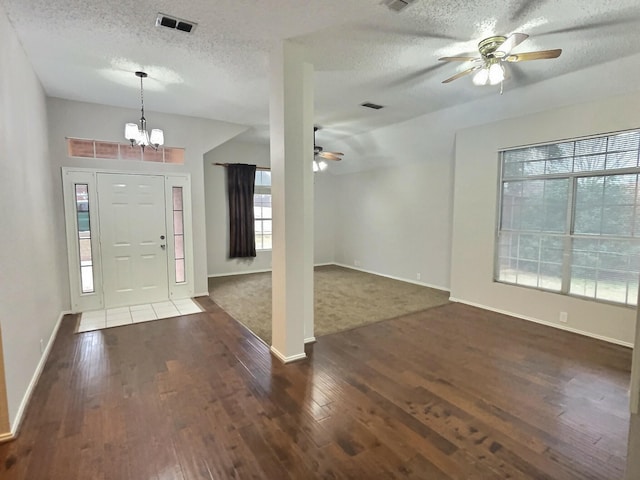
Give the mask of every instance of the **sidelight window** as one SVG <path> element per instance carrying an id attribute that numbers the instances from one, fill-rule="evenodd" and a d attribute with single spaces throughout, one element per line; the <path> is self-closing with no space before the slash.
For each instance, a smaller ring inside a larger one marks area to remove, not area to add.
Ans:
<path id="1" fill-rule="evenodd" d="M 94 279 L 93 258 L 91 240 L 91 229 L 89 199 L 88 184 L 75 184 L 75 201 L 77 232 L 78 250 L 79 252 L 81 293 L 94 293 Z"/>
<path id="2" fill-rule="evenodd" d="M 173 199 L 173 250 L 175 253 L 175 267 L 176 283 L 183 283 L 186 281 L 185 272 L 184 242 L 184 213 L 182 191 L 182 187 L 172 187 Z"/>
<path id="3" fill-rule="evenodd" d="M 184 235 L 184 219 L 183 196 L 183 188 L 173 186 L 172 191 L 173 219 L 173 230 L 175 273 L 176 283 L 185 283 L 186 279 L 185 272 L 185 258 Z"/>

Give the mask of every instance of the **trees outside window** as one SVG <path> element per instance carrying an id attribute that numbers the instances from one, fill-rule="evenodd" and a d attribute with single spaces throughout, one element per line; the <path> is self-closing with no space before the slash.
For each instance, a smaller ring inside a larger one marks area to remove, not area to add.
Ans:
<path id="1" fill-rule="evenodd" d="M 627 131 L 609 135 L 545 145 L 520 148 L 501 152 L 501 189 L 495 276 L 496 281 L 629 305 L 636 305 L 640 272 L 640 204 L 639 175 L 640 131 Z"/>

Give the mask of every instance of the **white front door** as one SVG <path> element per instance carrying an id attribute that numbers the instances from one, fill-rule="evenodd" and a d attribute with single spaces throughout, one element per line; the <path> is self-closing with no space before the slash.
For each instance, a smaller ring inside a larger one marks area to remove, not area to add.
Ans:
<path id="1" fill-rule="evenodd" d="M 106 308 L 155 302 L 168 299 L 167 244 L 167 232 L 165 220 L 164 176 L 99 173 L 97 177 L 97 187 L 99 211 L 100 239 L 102 258 L 104 303 Z"/>

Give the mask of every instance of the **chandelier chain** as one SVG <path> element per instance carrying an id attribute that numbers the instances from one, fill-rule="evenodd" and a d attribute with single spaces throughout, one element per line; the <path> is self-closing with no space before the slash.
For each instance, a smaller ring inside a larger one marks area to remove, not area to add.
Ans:
<path id="1" fill-rule="evenodd" d="M 140 79 L 141 87 L 141 109 L 142 117 L 144 117 L 144 105 L 143 86 L 143 78 L 141 75 Z"/>

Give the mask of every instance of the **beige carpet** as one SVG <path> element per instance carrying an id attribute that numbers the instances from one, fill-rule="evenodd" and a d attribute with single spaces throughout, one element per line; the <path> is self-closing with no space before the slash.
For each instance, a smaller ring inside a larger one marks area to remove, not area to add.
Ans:
<path id="1" fill-rule="evenodd" d="M 315 303 L 314 307 L 315 333 L 316 337 L 350 329 L 448 303 L 449 293 L 434 289 L 337 266 L 324 266 L 315 268 L 314 283 Z M 268 344 L 271 345 L 271 272 L 209 278 L 209 297 L 234 318 L 245 325 Z"/>

